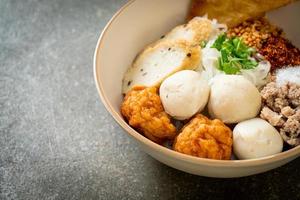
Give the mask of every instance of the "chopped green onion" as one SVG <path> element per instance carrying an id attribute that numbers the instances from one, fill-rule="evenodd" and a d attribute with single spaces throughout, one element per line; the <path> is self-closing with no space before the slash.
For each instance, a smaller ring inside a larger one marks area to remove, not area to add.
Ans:
<path id="1" fill-rule="evenodd" d="M 249 47 L 244 43 L 242 39 L 237 37 L 235 38 L 229 38 L 224 34 L 223 34 L 219 36 L 211 47 L 212 48 L 216 48 L 221 53 L 221 57 L 219 59 L 219 70 L 223 71 L 227 74 L 235 74 L 239 73 L 242 69 L 252 69 L 256 67 L 257 67 L 258 63 L 254 60 L 250 59 L 251 55 L 255 53 L 255 49 Z"/>

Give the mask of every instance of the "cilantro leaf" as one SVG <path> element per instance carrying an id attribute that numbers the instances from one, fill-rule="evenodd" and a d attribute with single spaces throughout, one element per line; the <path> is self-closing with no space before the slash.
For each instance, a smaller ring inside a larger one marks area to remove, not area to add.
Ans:
<path id="1" fill-rule="evenodd" d="M 201 48 L 205 48 L 207 44 L 207 41 L 202 41 L 200 44 Z"/>
<path id="2" fill-rule="evenodd" d="M 221 53 L 221 57 L 219 59 L 219 70 L 223 71 L 227 74 L 235 74 L 239 73 L 242 69 L 252 69 L 256 67 L 257 67 L 258 63 L 254 60 L 250 59 L 251 55 L 255 52 L 255 49 L 249 47 L 243 42 L 242 38 L 234 37 L 236 38 L 229 38 L 224 34 L 220 35 L 219 36 L 211 47 L 212 48 L 216 48 Z"/>
<path id="3" fill-rule="evenodd" d="M 222 47 L 222 45 L 225 41 L 226 39 L 226 35 L 225 34 L 221 34 L 216 40 L 212 46 L 211 47 L 211 48 L 215 48 L 220 51 Z"/>

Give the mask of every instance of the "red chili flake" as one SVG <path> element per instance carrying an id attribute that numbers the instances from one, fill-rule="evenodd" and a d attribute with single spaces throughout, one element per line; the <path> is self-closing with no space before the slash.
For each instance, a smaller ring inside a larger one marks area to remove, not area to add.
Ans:
<path id="1" fill-rule="evenodd" d="M 259 50 L 262 55 L 271 63 L 271 71 L 287 66 L 291 66 L 300 65 L 300 50 L 293 45 L 286 39 L 280 36 L 272 36 L 267 39 L 267 40 L 263 45 L 261 49 Z"/>

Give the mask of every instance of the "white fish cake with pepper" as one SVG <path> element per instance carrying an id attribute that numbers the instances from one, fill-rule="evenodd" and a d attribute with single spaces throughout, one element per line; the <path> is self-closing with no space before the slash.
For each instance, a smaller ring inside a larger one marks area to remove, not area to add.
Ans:
<path id="1" fill-rule="evenodd" d="M 204 17 L 196 17 L 190 21 L 186 24 L 177 26 L 166 35 L 163 40 L 175 41 L 178 40 L 184 40 L 192 44 L 193 45 L 200 45 L 202 41 L 203 42 L 207 41 L 208 40 L 212 37 L 216 35 L 219 30 L 215 27 L 214 26 L 212 21 Z"/>
<path id="2" fill-rule="evenodd" d="M 197 68 L 201 65 L 201 50 L 200 46 L 191 46 L 188 42 L 184 41 L 179 41 L 173 42 L 169 41 L 165 41 L 156 44 L 147 48 L 140 53 L 136 59 L 131 67 L 129 68 L 124 77 L 123 82 L 122 92 L 127 93 L 132 87 L 137 86 L 143 86 L 148 87 L 155 86 L 159 86 L 164 79 L 176 72 L 182 70 L 188 69 L 193 70 Z"/>

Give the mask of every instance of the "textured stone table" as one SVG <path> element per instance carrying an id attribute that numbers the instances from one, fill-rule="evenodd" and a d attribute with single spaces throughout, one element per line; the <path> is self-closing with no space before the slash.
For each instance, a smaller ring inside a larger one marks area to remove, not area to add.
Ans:
<path id="1" fill-rule="evenodd" d="M 137 146 L 112 119 L 100 101 L 93 81 L 92 58 L 97 39 L 104 26 L 113 14 L 126 0 L 120 0 L 0 0 L 0 199 L 125 199 L 220 199 L 226 198 L 253 199 L 300 199 L 300 158 L 278 169 L 260 175 L 237 179 L 215 179 L 199 177 L 184 173 L 161 164 L 144 153 Z"/>

